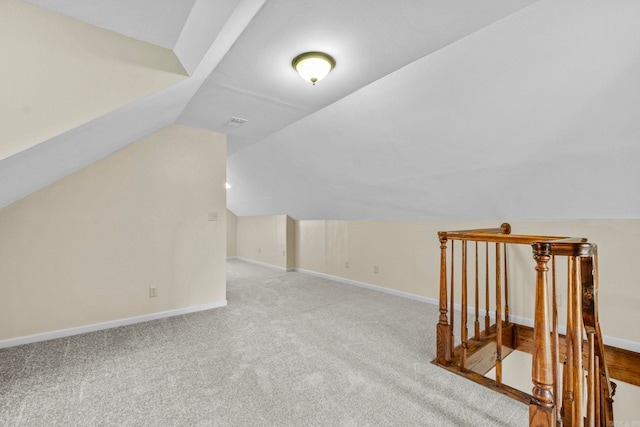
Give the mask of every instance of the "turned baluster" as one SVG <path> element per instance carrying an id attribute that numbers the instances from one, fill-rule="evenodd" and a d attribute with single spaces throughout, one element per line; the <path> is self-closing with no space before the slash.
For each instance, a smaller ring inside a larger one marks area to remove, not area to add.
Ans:
<path id="1" fill-rule="evenodd" d="M 446 233 L 439 233 L 440 247 L 441 251 L 440 268 L 440 282 L 439 305 L 440 315 L 436 330 L 437 350 L 437 362 L 441 364 L 446 364 L 450 361 L 452 348 L 451 335 L 450 326 L 448 322 L 447 305 L 447 258 L 446 254 L 447 246 L 447 237 Z"/>
<path id="2" fill-rule="evenodd" d="M 574 393 L 574 385 L 572 379 L 574 376 L 573 372 L 574 368 L 574 355 L 573 351 L 574 347 L 571 343 L 574 335 L 567 333 L 566 338 L 566 344 L 564 370 L 563 374 L 562 411 L 563 427 L 573 427 Z M 567 258 L 567 317 L 566 324 L 567 332 L 571 331 L 575 328 L 576 319 L 574 318 L 575 314 L 573 307 L 575 303 L 571 295 L 571 284 L 574 279 L 574 270 L 572 267 L 571 258 Z"/>
<path id="3" fill-rule="evenodd" d="M 580 266 L 577 257 L 571 256 L 569 260 L 568 289 L 568 308 L 567 331 L 566 335 L 567 339 L 567 366 L 568 372 L 567 397 L 565 400 L 570 407 L 570 414 L 565 411 L 565 424 L 569 426 L 578 426 L 582 427 L 584 423 L 584 413 L 582 404 L 584 397 L 584 377 L 582 361 L 583 360 L 582 349 L 583 338 L 582 305 L 581 277 Z"/>
<path id="4" fill-rule="evenodd" d="M 489 264 L 489 243 L 485 241 L 485 334 L 488 334 L 490 329 L 490 297 Z"/>
<path id="5" fill-rule="evenodd" d="M 504 317 L 507 324 L 509 323 L 509 294 L 508 273 L 507 250 L 507 245 L 506 242 L 503 246 L 504 250 L 504 258 L 503 262 L 504 266 L 504 296 L 505 302 Z"/>
<path id="6" fill-rule="evenodd" d="M 551 344 L 549 322 L 548 297 L 548 262 L 550 258 L 550 244 L 537 242 L 532 244 L 534 256 L 536 263 L 536 285 L 534 331 L 534 344 L 532 354 L 532 399 L 529 406 L 530 412 L 530 426 L 551 426 L 556 424 L 556 407 L 553 394 L 554 384 L 551 351 Z"/>
<path id="7" fill-rule="evenodd" d="M 475 243 L 475 312 L 474 333 L 474 337 L 476 340 L 479 339 L 480 335 L 479 308 L 479 275 L 478 258 L 479 260 L 478 251 L 478 240 Z"/>
<path id="8" fill-rule="evenodd" d="M 455 251 L 454 245 L 455 241 L 451 239 L 451 254 L 450 287 L 450 293 L 451 291 L 450 300 L 450 336 L 449 340 L 450 344 L 449 346 L 450 350 L 450 359 L 453 358 L 453 354 L 454 350 L 453 345 L 455 342 L 454 332 L 455 324 L 455 264 Z"/>
<path id="9" fill-rule="evenodd" d="M 456 297 L 455 270 L 456 265 L 455 258 L 455 240 L 451 240 L 451 279 L 448 281 L 451 286 L 451 297 L 449 301 L 449 311 L 451 314 L 449 320 L 451 324 L 450 332 L 451 336 L 449 339 L 451 344 L 450 347 L 451 351 L 450 358 L 453 358 L 454 344 L 455 346 L 456 338 L 454 335 L 455 328 L 456 316 L 455 295 Z"/>
<path id="10" fill-rule="evenodd" d="M 588 339 L 589 352 L 588 357 L 588 370 L 587 379 L 588 383 L 587 398 L 587 416 L 585 424 L 585 427 L 595 427 L 600 425 L 599 420 L 596 422 L 596 406 L 600 405 L 599 399 L 596 400 L 597 396 L 596 387 L 596 367 L 595 344 L 594 333 L 592 332 L 587 333 Z"/>
<path id="11" fill-rule="evenodd" d="M 501 278 L 501 258 L 500 243 L 495 243 L 496 255 L 496 274 L 496 318 L 496 361 L 495 372 L 496 382 L 502 383 L 502 301 Z"/>
<path id="12" fill-rule="evenodd" d="M 462 240 L 462 263 L 461 292 L 461 302 L 462 306 L 461 311 L 461 347 L 460 368 L 462 372 L 466 369 L 466 362 L 468 346 L 468 330 L 467 326 L 468 308 L 468 293 L 467 254 L 467 240 Z"/>
<path id="13" fill-rule="evenodd" d="M 560 362 L 559 358 L 560 356 L 559 342 L 558 321 L 557 285 L 556 262 L 555 256 L 551 256 L 552 283 L 552 352 L 554 387 L 554 398 L 560 396 L 560 393 L 558 377 L 558 369 Z M 557 414 L 559 423 L 561 421 L 560 410 Z"/>

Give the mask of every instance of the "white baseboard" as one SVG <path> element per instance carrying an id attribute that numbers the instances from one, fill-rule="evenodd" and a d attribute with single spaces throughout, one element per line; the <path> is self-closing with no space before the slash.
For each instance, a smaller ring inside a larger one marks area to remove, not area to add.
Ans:
<path id="1" fill-rule="evenodd" d="M 615 347 L 631 351 L 640 353 L 640 343 L 632 341 L 603 334 L 603 340 L 604 344 Z M 533 327 L 534 323 L 533 319 L 526 318 L 515 316 L 511 316 L 510 319 L 513 323 L 515 323 L 526 326 Z M 558 332 L 561 334 L 566 334 L 566 326 L 562 325 L 558 325 Z"/>
<path id="2" fill-rule="evenodd" d="M 640 353 L 640 343 L 629 340 L 603 335 L 603 340 L 605 344 L 611 346 L 620 348 L 635 352 Z"/>
<path id="3" fill-rule="evenodd" d="M 369 289 L 393 295 L 430 304 L 434 305 L 438 305 L 438 300 L 431 298 L 406 292 L 371 284 L 364 282 L 356 281 L 313 271 L 295 268 L 294 271 L 309 275 L 327 279 L 338 282 L 351 285 Z"/>
<path id="4" fill-rule="evenodd" d="M 356 281 L 339 277 L 313 271 L 295 268 L 294 271 L 309 275 L 327 279 L 337 282 L 369 289 L 433 305 L 439 307 L 439 300 L 406 292 L 388 288 L 363 282 Z M 615 347 L 640 353 L 640 343 L 611 336 L 603 335 L 603 340 L 605 344 Z M 515 316 L 510 316 L 510 321 L 521 325 L 533 327 L 534 323 L 533 319 Z M 566 328 L 562 325 L 557 328 L 562 335 L 566 332 Z M 461 311 L 461 304 L 455 303 L 454 307 L 456 311 Z M 474 307 L 469 307 L 468 314 L 475 314 Z M 495 312 L 489 312 L 491 319 L 495 321 Z M 485 310 L 480 309 L 479 314 L 485 316 Z"/>
<path id="5" fill-rule="evenodd" d="M 201 311 L 227 306 L 227 300 L 225 299 L 210 303 L 160 312 L 153 313 L 132 317 L 104 322 L 60 330 L 31 335 L 3 340 L 0 340 L 0 348 L 4 348 L 60 338 L 91 332 L 139 323 Z"/>
<path id="6" fill-rule="evenodd" d="M 234 257 L 234 259 L 240 260 L 246 262 L 265 267 L 273 269 L 280 271 L 287 272 L 295 271 L 295 269 L 291 268 L 287 268 L 266 263 L 252 259 L 237 256 L 239 257 Z"/>

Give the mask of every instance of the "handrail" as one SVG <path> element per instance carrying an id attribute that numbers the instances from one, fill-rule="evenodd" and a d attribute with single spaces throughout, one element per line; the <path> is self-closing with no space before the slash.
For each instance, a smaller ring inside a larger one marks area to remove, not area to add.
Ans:
<path id="1" fill-rule="evenodd" d="M 465 372 L 468 368 L 467 363 L 479 367 L 477 359 L 471 355 L 479 345 L 478 340 L 487 338 L 495 340 L 493 355 L 496 383 L 502 385 L 502 358 L 512 350 L 505 351 L 503 340 L 510 341 L 509 296 L 507 265 L 507 246 L 514 244 L 531 245 L 536 265 L 536 288 L 532 359 L 532 380 L 533 386 L 530 405 L 530 425 L 550 425 L 562 424 L 568 426 L 586 425 L 603 426 L 613 424 L 612 399 L 616 385 L 610 381 L 597 313 L 597 246 L 581 237 L 523 235 L 511 234 L 511 225 L 504 223 L 498 228 L 476 229 L 438 232 L 441 252 L 440 285 L 440 315 L 437 327 L 437 356 L 435 362 L 444 366 L 459 364 L 459 372 Z M 561 394 L 559 389 L 558 366 L 560 351 L 558 341 L 556 287 L 556 257 L 567 257 L 567 278 L 568 286 L 566 355 Z M 486 280 L 485 328 L 481 334 L 478 317 L 479 305 L 479 253 L 483 245 Z M 468 338 L 467 317 L 469 293 L 467 280 L 471 276 L 475 281 L 475 333 L 473 338 Z M 454 288 L 458 283 L 461 289 L 461 304 L 460 347 L 454 350 Z M 489 324 L 489 256 L 496 260 L 490 267 L 495 279 L 495 326 Z M 454 244 L 456 240 L 461 242 L 461 277 L 454 282 Z M 583 365 L 583 334 L 588 337 L 588 363 Z M 451 239 L 450 276 L 447 267 L 447 243 Z M 475 274 L 468 274 L 468 259 L 475 260 Z M 488 244 L 495 244 L 495 254 L 490 256 Z M 583 370 L 588 370 L 588 381 L 585 387 Z M 547 276 L 550 269 L 553 273 L 551 287 Z M 587 398 L 587 408 L 582 407 L 583 396 Z M 469 250 L 467 242 L 476 242 Z M 552 302 L 552 311 L 548 310 L 550 297 Z"/>
<path id="2" fill-rule="evenodd" d="M 445 239 L 452 240 L 458 240 L 477 241 L 495 243 L 518 244 L 530 244 L 538 242 L 561 242 L 567 240 L 577 243 L 586 242 L 588 239 L 580 238 L 574 238 L 554 236 L 517 235 L 510 234 L 506 235 L 500 234 L 496 235 L 480 233 L 458 233 L 453 235 L 448 232 L 440 232 Z"/>
<path id="3" fill-rule="evenodd" d="M 546 255 L 568 257 L 570 268 L 567 332 L 568 343 L 567 348 L 567 368 L 565 390 L 563 400 L 564 414 L 563 424 L 574 426 L 606 426 L 613 425 L 613 415 L 612 398 L 615 393 L 615 384 L 611 382 L 605 358 L 604 345 L 598 319 L 597 298 L 598 281 L 597 258 L 597 245 L 576 239 L 565 239 L 558 241 L 532 243 L 534 258 L 538 259 Z M 588 358 L 587 367 L 583 366 L 582 346 L 584 332 L 588 339 Z M 534 354 L 534 365 L 533 374 L 534 382 L 545 379 L 544 373 L 536 372 L 536 357 L 543 358 L 544 356 Z M 542 341 L 548 341 L 546 327 L 538 322 L 538 306 L 536 312 L 536 327 L 543 329 L 540 333 Z M 585 370 L 589 373 L 585 393 L 583 379 Z M 587 407 L 583 408 L 581 403 L 586 394 Z M 534 399 L 537 391 L 534 386 Z"/>
<path id="4" fill-rule="evenodd" d="M 545 241 L 537 241 L 531 242 L 534 252 L 539 251 L 549 252 L 552 256 L 581 257 L 589 257 L 594 256 L 597 252 L 597 246 L 592 243 L 588 243 L 586 238 L 564 238 L 564 239 Z"/>
<path id="5" fill-rule="evenodd" d="M 472 229 L 467 230 L 445 231 L 438 231 L 439 239 L 456 240 L 479 241 L 496 243 L 519 244 L 530 244 L 538 242 L 558 242 L 562 247 L 564 242 L 581 243 L 587 242 L 587 238 L 558 236 L 522 235 L 511 234 L 511 226 L 507 223 L 503 223 L 500 228 Z"/>
<path id="6" fill-rule="evenodd" d="M 442 231 L 438 233 L 446 233 L 450 235 L 461 234 L 479 234 L 477 233 L 486 234 L 511 234 L 511 228 L 510 224 L 506 223 L 502 223 L 500 227 L 498 228 L 473 229 L 469 229 L 453 231 Z"/>

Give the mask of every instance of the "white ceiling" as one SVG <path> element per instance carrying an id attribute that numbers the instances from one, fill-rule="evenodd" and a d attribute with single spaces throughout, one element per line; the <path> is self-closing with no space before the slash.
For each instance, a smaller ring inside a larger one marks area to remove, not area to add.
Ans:
<path id="1" fill-rule="evenodd" d="M 104 2 L 95 0 L 28 0 L 33 3 L 135 38 L 173 49 L 191 77 L 174 87 L 89 123 L 2 162 L 0 177 L 5 182 L 21 179 L 20 185 L 4 186 L 0 207 L 171 122 L 228 133 L 229 208 L 238 215 L 288 214 L 298 219 L 357 219 L 484 218 L 499 219 L 540 218 L 638 218 L 640 198 L 619 196 L 637 193 L 640 171 L 635 165 L 640 158 L 640 26 L 640 3 L 629 0 L 537 0 L 396 0 L 392 1 L 228 0 L 136 0 Z M 291 58 L 306 50 L 323 50 L 335 57 L 337 68 L 315 87 L 301 80 L 291 68 Z M 93 135 L 102 142 L 92 151 L 74 148 Z M 250 120 L 239 129 L 224 126 L 233 115 Z M 65 146 L 65 167 L 47 161 Z M 104 129 L 117 129 L 104 138 Z"/>
<path id="2" fill-rule="evenodd" d="M 632 164 L 640 159 L 640 26 L 640 4 L 631 2 L 548 2 L 538 3 L 388 75 L 328 107 L 306 117 L 250 147 L 229 157 L 229 183 L 243 190 L 228 192 L 229 204 L 242 214 L 287 212 L 299 218 L 372 219 L 459 218 L 637 218 L 640 213 L 640 198 L 623 194 L 637 194 L 640 184 L 640 169 Z"/>
<path id="3" fill-rule="evenodd" d="M 324 107 L 377 80 L 384 76 L 528 5 L 533 0 L 484 0 L 480 1 L 456 0 L 409 0 L 377 1 L 372 4 L 371 0 L 326 0 L 320 3 L 314 0 L 268 0 L 219 65 L 211 74 L 178 120 L 182 124 L 229 133 L 229 152 L 235 152 L 319 109 Z M 328 79 L 313 86 L 299 78 L 291 66 L 291 60 L 300 53 L 313 50 L 326 51 L 336 59 L 337 65 Z M 233 115 L 249 119 L 248 123 L 239 128 L 230 128 L 223 126 Z"/>

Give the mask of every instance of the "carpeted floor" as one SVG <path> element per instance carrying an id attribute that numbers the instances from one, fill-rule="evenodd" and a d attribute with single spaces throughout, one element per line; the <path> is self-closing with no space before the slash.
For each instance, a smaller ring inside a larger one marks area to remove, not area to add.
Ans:
<path id="1" fill-rule="evenodd" d="M 298 273 L 285 273 L 239 261 L 228 261 L 228 307 L 45 342 L 0 350 L 0 426 L 426 426 L 528 426 L 528 407 L 429 364 L 434 357 L 437 308 L 430 305 Z"/>

